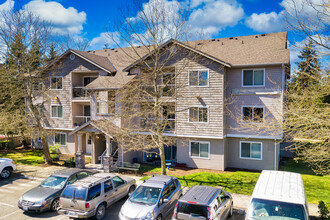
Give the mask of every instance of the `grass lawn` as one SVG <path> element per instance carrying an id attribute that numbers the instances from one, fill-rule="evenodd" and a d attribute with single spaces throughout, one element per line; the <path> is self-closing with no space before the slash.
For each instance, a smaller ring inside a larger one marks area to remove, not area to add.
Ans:
<path id="1" fill-rule="evenodd" d="M 214 186 L 221 186 L 225 187 L 225 190 L 234 193 L 252 195 L 253 190 L 256 183 L 260 174 L 259 173 L 245 172 L 234 172 L 230 173 L 197 173 L 184 176 L 178 177 L 180 181 L 183 186 L 203 185 Z M 323 176 L 307 175 L 303 174 L 302 176 L 307 197 L 309 203 L 317 204 L 321 200 L 326 203 L 330 203 L 330 176 Z"/>
<path id="2" fill-rule="evenodd" d="M 256 183 L 260 174 L 255 172 L 250 172 L 236 171 L 238 172 L 219 173 L 215 173 L 203 172 L 197 173 L 181 176 L 177 176 L 183 186 L 187 186 L 190 187 L 194 185 L 220 186 L 225 187 L 225 190 L 234 193 L 249 195 L 252 195 L 253 190 Z M 309 204 L 310 203 L 318 204 L 318 202 L 322 200 L 326 203 L 330 203 L 330 176 L 316 176 L 312 170 L 305 165 L 301 163 L 297 163 L 292 160 L 288 160 L 285 165 L 281 167 L 281 170 L 294 172 L 301 173 L 303 180 L 306 193 Z M 141 171 L 146 172 L 156 172 L 160 173 L 160 168 L 155 167 L 148 165 L 141 165 Z M 147 179 L 150 177 L 145 177 L 141 179 Z"/>
<path id="3" fill-rule="evenodd" d="M 43 151 L 41 150 L 26 150 L 22 151 L 9 151 L 4 153 L 0 153 L 0 158 L 8 158 L 12 159 L 18 164 L 23 164 L 39 166 L 39 165 L 43 164 L 44 161 L 43 156 Z M 52 155 L 51 155 L 52 157 L 54 156 Z"/>

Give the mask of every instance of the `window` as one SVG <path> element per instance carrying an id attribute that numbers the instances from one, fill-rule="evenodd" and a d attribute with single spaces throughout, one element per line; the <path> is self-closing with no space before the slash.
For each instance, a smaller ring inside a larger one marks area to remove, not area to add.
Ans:
<path id="1" fill-rule="evenodd" d="M 203 142 L 191 141 L 190 144 L 190 157 L 208 158 L 209 158 L 209 149 L 210 143 L 208 142 Z"/>
<path id="2" fill-rule="evenodd" d="M 174 95 L 175 91 L 175 75 L 176 74 L 168 72 L 170 73 L 163 73 L 162 76 L 162 95 L 165 96 L 169 97 Z"/>
<path id="3" fill-rule="evenodd" d="M 88 196 L 87 201 L 89 201 L 99 196 L 100 196 L 101 192 L 101 184 L 98 184 L 98 185 L 91 187 L 88 192 Z"/>
<path id="4" fill-rule="evenodd" d="M 245 121 L 249 121 L 262 122 L 263 120 L 263 114 L 264 112 L 263 107 L 243 107 L 242 110 L 243 120 Z"/>
<path id="5" fill-rule="evenodd" d="M 104 182 L 104 191 L 105 193 L 113 189 L 113 186 L 111 180 L 107 180 L 109 181 Z"/>
<path id="6" fill-rule="evenodd" d="M 258 69 L 254 70 L 243 70 L 243 86 L 264 86 L 264 70 L 262 69 Z"/>
<path id="7" fill-rule="evenodd" d="M 262 158 L 262 143 L 252 142 L 241 142 L 240 145 L 240 158 L 251 159 L 256 159 L 261 160 Z"/>
<path id="8" fill-rule="evenodd" d="M 113 176 L 113 180 L 112 178 L 115 188 L 116 188 L 126 183 L 125 182 L 125 181 L 120 178 L 121 177 L 116 176 L 114 178 Z"/>
<path id="9" fill-rule="evenodd" d="M 66 144 L 66 134 L 64 133 L 55 133 L 54 136 L 54 141 L 56 145 L 58 145 L 65 146 Z"/>
<path id="10" fill-rule="evenodd" d="M 196 71 L 189 71 L 189 86 L 208 86 L 209 84 L 209 71 L 207 70 L 198 70 Z"/>
<path id="11" fill-rule="evenodd" d="M 89 174 L 86 172 L 79 172 L 77 175 L 78 179 L 82 179 L 88 176 Z"/>
<path id="12" fill-rule="evenodd" d="M 49 87 L 53 90 L 61 90 L 62 88 L 62 81 L 63 77 L 51 77 L 50 80 L 51 86 Z"/>
<path id="13" fill-rule="evenodd" d="M 207 107 L 190 107 L 189 110 L 189 122 L 208 122 L 208 111 Z"/>
<path id="14" fill-rule="evenodd" d="M 63 116 L 63 107 L 61 106 L 51 106 L 51 117 L 54 118 L 62 118 Z"/>
<path id="15" fill-rule="evenodd" d="M 90 83 L 94 81 L 97 77 L 83 77 L 83 83 L 84 87 L 88 85 Z"/>
<path id="16" fill-rule="evenodd" d="M 77 181 L 77 177 L 75 174 L 71 176 L 68 180 L 68 185 L 69 185 Z"/>

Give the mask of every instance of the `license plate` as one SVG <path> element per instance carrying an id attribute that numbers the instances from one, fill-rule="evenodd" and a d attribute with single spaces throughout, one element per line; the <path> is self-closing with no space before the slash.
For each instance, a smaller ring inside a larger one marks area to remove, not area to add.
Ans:
<path id="1" fill-rule="evenodd" d="M 28 211 L 28 207 L 23 207 L 23 210 Z"/>
<path id="2" fill-rule="evenodd" d="M 76 213 L 74 212 L 69 212 L 68 215 L 71 216 L 76 216 Z"/>

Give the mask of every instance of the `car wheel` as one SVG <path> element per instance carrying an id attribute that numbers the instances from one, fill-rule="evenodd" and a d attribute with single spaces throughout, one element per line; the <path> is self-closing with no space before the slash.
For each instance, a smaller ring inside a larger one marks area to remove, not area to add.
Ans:
<path id="1" fill-rule="evenodd" d="M 10 177 L 12 173 L 12 169 L 8 167 L 7 167 L 3 169 L 0 175 L 2 177 L 0 178 L 6 179 Z"/>
<path id="2" fill-rule="evenodd" d="M 230 208 L 229 212 L 228 217 L 231 217 L 233 214 L 233 204 L 232 202 Z"/>
<path id="3" fill-rule="evenodd" d="M 96 212 L 95 218 L 96 220 L 100 220 L 104 218 L 102 217 L 104 217 L 106 208 L 104 204 L 100 204 L 97 209 Z"/>
<path id="4" fill-rule="evenodd" d="M 135 190 L 135 185 L 132 185 L 129 189 L 129 190 L 128 194 L 132 194 Z"/>
<path id="5" fill-rule="evenodd" d="M 157 216 L 156 220 L 162 220 L 162 215 L 161 214 Z"/>
<path id="6" fill-rule="evenodd" d="M 55 199 L 54 199 L 51 205 L 51 210 L 53 211 L 57 211 L 59 207 L 59 199 L 57 198 Z"/>

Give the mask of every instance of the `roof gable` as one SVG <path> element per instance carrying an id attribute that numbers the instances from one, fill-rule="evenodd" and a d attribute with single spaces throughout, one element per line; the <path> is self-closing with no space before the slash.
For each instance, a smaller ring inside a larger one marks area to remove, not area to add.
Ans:
<path id="1" fill-rule="evenodd" d="M 172 39 L 169 40 L 160 46 L 159 47 L 158 49 L 162 49 L 171 44 L 174 44 L 182 47 L 191 51 L 207 58 L 218 63 L 228 67 L 232 67 L 231 66 L 230 64 L 223 61 L 207 54 L 190 46 L 184 44 L 176 40 Z M 154 51 L 151 52 L 145 55 L 140 59 L 139 59 L 130 65 L 123 69 L 123 71 L 127 72 L 128 71 L 135 66 L 141 62 L 154 54 Z"/>
<path id="2" fill-rule="evenodd" d="M 89 53 L 84 51 L 80 51 L 71 49 L 69 49 L 51 63 L 47 65 L 44 69 L 44 71 L 46 70 L 57 63 L 60 60 L 66 56 L 71 53 L 83 59 L 106 72 L 110 73 L 114 73 L 117 71 L 113 65 L 107 57 L 97 55 Z"/>

